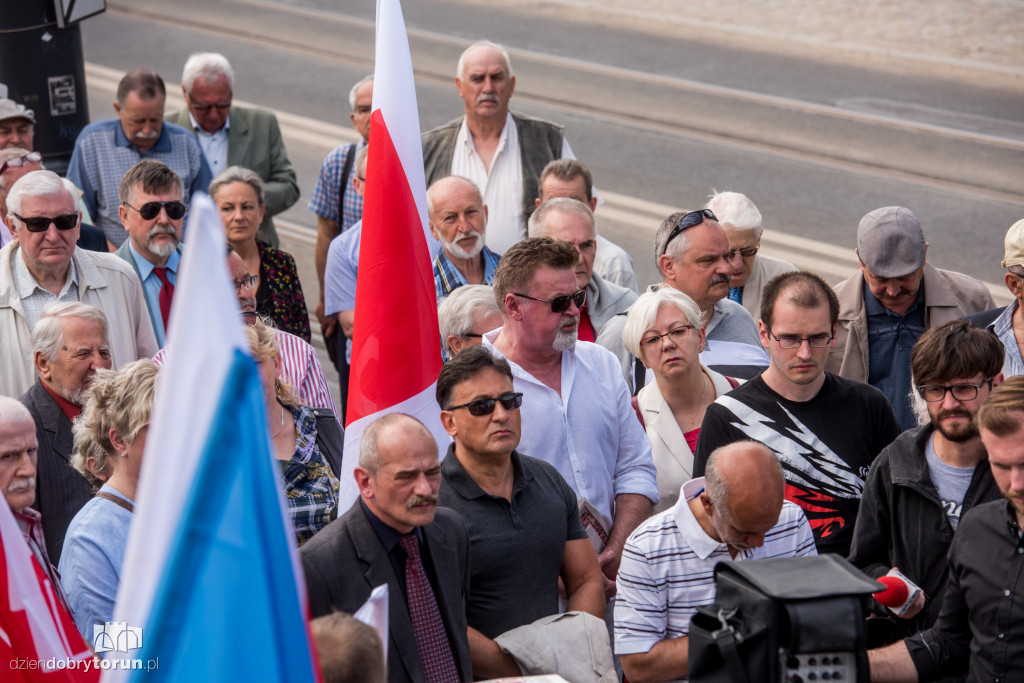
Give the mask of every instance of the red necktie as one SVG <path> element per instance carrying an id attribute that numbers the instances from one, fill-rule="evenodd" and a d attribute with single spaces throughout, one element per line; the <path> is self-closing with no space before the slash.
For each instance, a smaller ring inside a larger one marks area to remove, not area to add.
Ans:
<path id="1" fill-rule="evenodd" d="M 405 573 L 407 600 L 418 648 L 428 683 L 450 683 L 459 681 L 459 676 L 434 594 L 421 562 L 418 539 L 414 534 L 408 534 L 400 537 L 400 544 L 407 554 Z"/>
<path id="2" fill-rule="evenodd" d="M 159 303 L 165 334 L 168 329 L 168 324 L 172 300 L 174 292 L 174 286 L 169 280 L 167 276 L 167 269 L 164 267 L 154 267 L 153 271 L 160 280 L 162 284 L 159 294 Z"/>
<path id="3" fill-rule="evenodd" d="M 585 306 L 584 308 L 580 310 L 580 320 L 577 335 L 580 341 L 594 342 L 596 337 L 596 331 L 593 326 Z"/>

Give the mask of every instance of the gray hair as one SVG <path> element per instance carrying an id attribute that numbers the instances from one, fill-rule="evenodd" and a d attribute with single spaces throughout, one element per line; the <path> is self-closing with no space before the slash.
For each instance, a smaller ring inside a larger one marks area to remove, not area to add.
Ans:
<path id="1" fill-rule="evenodd" d="M 496 303 L 492 287 L 488 285 L 469 284 L 459 287 L 443 300 L 438 308 L 438 319 L 441 337 L 447 354 L 451 357 L 454 353 L 447 341 L 448 335 L 462 336 L 473 332 L 474 322 L 478 312 L 483 315 L 500 312 Z"/>
<path id="2" fill-rule="evenodd" d="M 234 88 L 234 77 L 233 70 L 229 62 L 221 53 L 199 52 L 191 55 L 186 62 L 183 71 L 181 81 L 186 93 L 191 94 L 193 87 L 198 80 L 208 83 L 213 81 L 220 77 L 226 78 L 233 93 Z"/>
<path id="3" fill-rule="evenodd" d="M 1010 265 L 1005 268 L 1006 272 L 1014 275 L 1024 280 L 1024 266 L 1020 265 Z"/>
<path id="4" fill-rule="evenodd" d="M 255 192 L 257 196 L 259 206 L 263 207 L 265 202 L 264 191 L 264 185 L 263 181 L 258 174 L 251 170 L 240 166 L 231 166 L 220 173 L 211 183 L 209 187 L 209 196 L 216 201 L 216 196 L 220 189 L 227 185 L 238 182 L 245 183 L 251 186 Z"/>
<path id="5" fill-rule="evenodd" d="M 739 444 L 749 445 L 754 444 L 762 448 L 771 455 L 771 449 L 759 442 L 751 440 L 742 440 L 718 447 L 710 454 L 705 465 L 705 489 L 712 503 L 717 510 L 727 510 L 730 490 L 728 482 L 721 476 L 718 466 L 718 456 L 723 451 Z M 765 460 L 773 463 L 778 476 L 778 481 L 785 485 L 784 471 L 778 458 L 773 456 Z"/>
<path id="6" fill-rule="evenodd" d="M 28 409 L 19 401 L 13 398 L 6 396 L 0 396 L 0 424 L 16 424 L 23 423 L 34 424 L 34 420 Z"/>
<path id="7" fill-rule="evenodd" d="M 746 195 L 735 192 L 728 191 L 724 192 L 714 192 L 709 198 L 706 208 L 710 209 L 718 218 L 719 222 L 726 231 L 739 231 L 754 230 L 759 238 L 763 230 L 761 213 L 756 206 Z"/>
<path id="8" fill-rule="evenodd" d="M 673 213 L 664 220 L 656 232 L 654 250 L 655 264 L 658 272 L 662 273 L 660 259 L 661 255 L 667 255 L 674 261 L 679 262 L 692 245 L 685 229 L 669 243 L 669 237 L 678 222 L 691 211 L 684 210 Z"/>
<path id="9" fill-rule="evenodd" d="M 18 220 L 10 214 L 22 214 L 22 197 L 27 196 L 34 197 L 64 194 L 71 198 L 77 210 L 78 203 L 76 198 L 65 187 L 60 176 L 50 171 L 41 170 L 28 173 L 17 181 L 11 188 L 8 194 L 7 201 L 9 220 Z"/>
<path id="10" fill-rule="evenodd" d="M 624 347 L 635 357 L 643 359 L 643 351 L 639 344 L 645 332 L 653 327 L 657 315 L 662 306 L 675 306 L 686 318 L 689 323 L 696 330 L 700 329 L 701 311 L 693 299 L 686 294 L 670 286 L 661 285 L 640 295 L 628 310 L 627 318 L 621 333 Z"/>
<path id="11" fill-rule="evenodd" d="M 96 307 L 80 302 L 51 302 L 44 307 L 40 318 L 33 330 L 31 336 L 33 352 L 41 354 L 46 360 L 51 362 L 56 361 L 60 349 L 63 344 L 63 333 L 61 320 L 73 317 L 97 321 L 102 328 L 104 339 L 108 338 L 108 321 L 103 311 Z"/>
<path id="12" fill-rule="evenodd" d="M 557 197 L 548 200 L 535 210 L 528 220 L 528 237 L 550 237 L 551 235 L 547 228 L 547 215 L 551 212 L 555 212 L 583 217 L 589 221 L 595 238 L 598 234 L 594 215 L 589 206 L 573 198 Z"/>
<path id="13" fill-rule="evenodd" d="M 461 79 L 463 75 L 465 59 L 468 53 L 476 49 L 485 47 L 493 49 L 499 52 L 502 56 L 506 65 L 509 77 L 515 76 L 509 54 L 507 50 L 503 45 L 487 40 L 482 40 L 474 43 L 467 47 L 460 56 L 457 65 L 456 77 Z"/>
<path id="14" fill-rule="evenodd" d="M 349 92 L 348 99 L 351 110 L 355 113 L 356 105 L 356 101 L 357 93 L 361 86 L 368 82 L 372 82 L 374 79 L 374 74 L 370 74 L 365 76 L 353 85 Z"/>
<path id="15" fill-rule="evenodd" d="M 470 179 L 463 176 L 455 175 L 450 175 L 439 179 L 430 185 L 426 193 L 428 217 L 432 217 L 434 210 L 434 205 L 433 196 L 437 193 L 453 183 L 461 183 L 471 188 L 475 193 L 480 204 L 484 203 L 483 196 L 477 184 Z"/>
<path id="16" fill-rule="evenodd" d="M 375 476 L 380 466 L 380 460 L 378 448 L 378 441 L 383 431 L 402 422 L 410 421 L 419 427 L 426 436 L 436 445 L 434 437 L 421 421 L 411 415 L 404 413 L 396 412 L 387 414 L 373 422 L 365 431 L 360 441 L 360 447 L 358 465 Z"/>

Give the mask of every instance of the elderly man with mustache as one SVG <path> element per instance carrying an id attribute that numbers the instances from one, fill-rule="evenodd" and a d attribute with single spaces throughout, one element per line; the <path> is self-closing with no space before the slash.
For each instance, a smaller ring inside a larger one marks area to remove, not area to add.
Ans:
<path id="1" fill-rule="evenodd" d="M 127 73 L 120 81 L 113 107 L 118 117 L 95 122 L 85 127 L 76 140 L 66 176 L 83 191 L 83 200 L 98 227 L 102 229 L 111 243 L 119 247 L 128 237 L 119 219 L 119 184 L 125 173 L 144 158 L 161 161 L 173 169 L 183 180 L 183 197 L 186 205 L 194 191 L 206 192 L 213 176 L 194 135 L 180 126 L 163 122 L 166 91 L 162 77 L 151 71 L 139 69 Z"/>
<path id="2" fill-rule="evenodd" d="M 118 211 L 121 222 L 129 237 L 115 253 L 134 268 L 144 288 L 147 303 L 159 346 L 166 346 L 167 327 L 181 254 L 180 247 L 183 220 L 186 208 L 182 200 L 183 183 L 179 175 L 166 165 L 156 160 L 143 160 L 130 169 L 121 180 L 118 191 L 120 203 Z"/>
<path id="3" fill-rule="evenodd" d="M 856 250 L 861 271 L 834 287 L 840 303 L 839 323 L 834 347 L 825 369 L 841 376 L 872 384 L 886 395 L 903 430 L 916 427 L 917 420 L 909 398 L 912 386 L 910 360 L 911 350 L 924 331 L 943 323 L 993 308 L 992 296 L 981 282 L 962 274 L 938 269 L 925 263 L 927 246 L 919 220 L 909 208 L 889 205 L 865 214 L 858 225 Z"/>

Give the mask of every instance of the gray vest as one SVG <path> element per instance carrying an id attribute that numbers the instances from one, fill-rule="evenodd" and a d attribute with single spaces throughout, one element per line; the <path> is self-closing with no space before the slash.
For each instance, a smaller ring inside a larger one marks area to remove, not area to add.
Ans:
<path id="1" fill-rule="evenodd" d="M 535 200 L 538 196 L 539 180 L 540 173 L 549 162 L 561 158 L 564 127 L 551 122 L 513 113 L 512 117 L 517 127 L 523 176 L 523 212 L 527 219 L 535 209 Z M 451 167 L 456 138 L 464 118 L 460 118 L 426 132 L 422 135 L 426 183 L 428 187 L 436 181 L 451 174 Z"/>

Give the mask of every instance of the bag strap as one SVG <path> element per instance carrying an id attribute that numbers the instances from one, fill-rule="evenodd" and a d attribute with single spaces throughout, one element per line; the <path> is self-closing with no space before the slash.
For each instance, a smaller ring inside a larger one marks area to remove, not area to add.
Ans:
<path id="1" fill-rule="evenodd" d="M 133 513 L 133 505 L 123 499 L 103 491 L 99 491 L 95 493 L 95 497 L 102 498 L 114 503 L 132 513 Z"/>
<path id="2" fill-rule="evenodd" d="M 743 636 L 728 622 L 736 613 L 736 609 L 727 610 L 719 609 L 717 616 L 722 627 L 714 631 L 711 635 L 725 664 L 732 683 L 748 683 L 747 674 L 742 664 L 742 660 L 737 648 L 738 644 L 743 642 Z"/>
<path id="3" fill-rule="evenodd" d="M 639 358 L 634 357 L 634 387 L 633 394 L 634 396 L 644 387 L 646 379 L 646 368 L 643 363 Z"/>
<path id="4" fill-rule="evenodd" d="M 338 211 L 339 218 L 338 223 L 340 234 L 343 222 L 344 198 L 356 154 L 357 143 L 350 143 L 347 151 L 346 158 L 342 173 L 339 190 Z"/>

